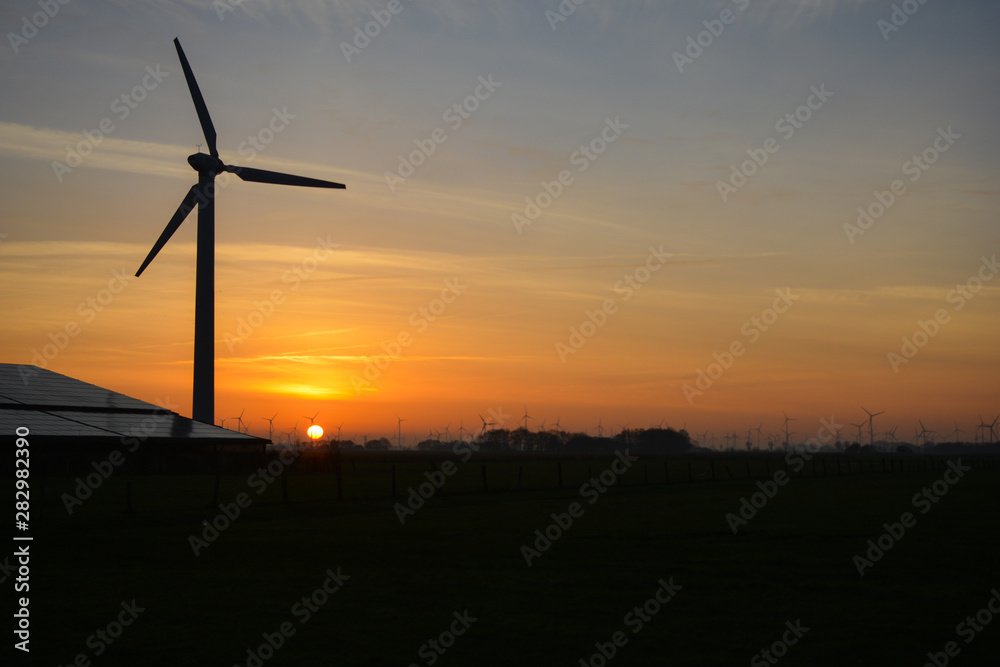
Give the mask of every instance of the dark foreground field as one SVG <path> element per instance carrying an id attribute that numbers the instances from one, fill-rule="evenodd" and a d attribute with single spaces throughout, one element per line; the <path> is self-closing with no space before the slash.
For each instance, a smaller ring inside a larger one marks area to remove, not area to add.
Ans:
<path id="1" fill-rule="evenodd" d="M 190 542 L 220 510 L 209 510 L 214 480 L 207 476 L 111 477 L 69 517 L 58 496 L 74 487 L 72 478 L 50 478 L 33 512 L 31 577 L 32 655 L 37 664 L 70 665 L 80 654 L 93 665 L 598 665 L 923 665 L 950 641 L 959 649 L 948 665 L 998 665 L 1000 618 L 959 634 L 958 625 L 984 608 L 1000 582 L 999 471 L 989 459 L 964 474 L 937 503 L 914 505 L 912 498 L 944 475 L 945 458 L 932 470 L 811 477 L 808 470 L 792 479 L 734 536 L 725 518 L 758 488 L 746 479 L 664 483 L 660 461 L 655 476 L 635 465 L 624 486 L 580 497 L 581 470 L 598 474 L 612 463 L 610 456 L 567 466 L 565 489 L 482 492 L 477 460 L 401 526 L 390 498 L 334 500 L 332 474 L 288 474 L 289 503 L 281 503 L 281 482 L 270 483 L 259 496 L 246 474 L 223 476 L 218 500 L 231 504 L 242 491 L 254 502 L 195 555 Z M 528 568 L 521 548 L 577 501 L 583 513 Z M 916 521 L 861 578 L 853 560 L 907 511 Z M 552 462 L 522 464 L 529 479 L 552 474 Z M 668 604 L 650 603 L 662 581 L 676 585 Z M 321 594 L 329 572 L 343 574 L 339 591 Z M 399 495 L 421 477 L 400 468 Z M 133 513 L 124 513 L 125 485 L 131 480 Z M 759 653 L 779 641 L 770 661 Z M 735 472 L 745 464 L 736 456 L 728 464 Z M 495 476 L 513 478 L 515 464 Z M 386 480 L 384 465 L 372 478 Z M 281 647 L 271 652 L 264 635 Z M 119 632 L 118 617 L 131 623 Z"/>

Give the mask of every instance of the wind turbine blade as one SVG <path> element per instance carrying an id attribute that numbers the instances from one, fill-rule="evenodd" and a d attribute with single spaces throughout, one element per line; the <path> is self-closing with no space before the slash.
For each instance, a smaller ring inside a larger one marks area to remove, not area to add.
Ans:
<path id="1" fill-rule="evenodd" d="M 206 140 L 210 154 L 214 157 L 218 157 L 216 132 L 205 102 L 185 54 L 177 38 L 175 38 L 174 42 L 185 76 Z"/>
<path id="2" fill-rule="evenodd" d="M 142 264 L 135 275 L 140 276 L 146 268 L 197 204 L 198 185 L 196 183 L 189 191 Z"/>
<path id="3" fill-rule="evenodd" d="M 244 181 L 296 186 L 338 189 L 346 189 L 346 185 L 329 181 L 251 168 L 227 165 L 226 170 L 235 174 Z"/>

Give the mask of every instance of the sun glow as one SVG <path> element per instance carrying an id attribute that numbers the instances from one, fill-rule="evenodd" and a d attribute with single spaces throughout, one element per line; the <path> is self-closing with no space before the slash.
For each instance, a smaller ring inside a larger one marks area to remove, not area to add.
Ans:
<path id="1" fill-rule="evenodd" d="M 323 436 L 324 431 L 322 427 L 316 424 L 311 425 L 307 431 L 307 435 L 313 440 L 317 440 Z"/>

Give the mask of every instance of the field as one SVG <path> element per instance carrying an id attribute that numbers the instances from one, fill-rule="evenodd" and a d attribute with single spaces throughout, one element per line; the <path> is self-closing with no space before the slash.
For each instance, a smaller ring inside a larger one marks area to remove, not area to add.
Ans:
<path id="1" fill-rule="evenodd" d="M 758 653 L 773 646 L 783 665 L 921 665 L 952 640 L 960 651 L 950 665 L 993 665 L 1000 645 L 1000 622 L 981 625 L 968 643 L 955 627 L 984 608 L 1000 582 L 997 492 L 1000 476 L 996 459 L 960 457 L 972 470 L 938 484 L 939 496 L 914 504 L 913 497 L 945 477 L 952 459 L 897 456 L 853 460 L 831 455 L 797 471 L 772 458 L 682 456 L 638 461 L 604 491 L 580 485 L 612 468 L 613 455 L 556 460 L 525 456 L 455 460 L 453 476 L 444 458 L 380 455 L 342 461 L 343 501 L 337 501 L 336 475 L 321 461 L 284 468 L 269 481 L 247 474 L 207 475 L 111 476 L 68 516 L 61 497 L 76 487 L 74 477 L 50 477 L 32 506 L 32 655 L 45 664 L 70 665 L 81 654 L 94 665 L 661 665 L 774 664 Z M 444 485 L 401 523 L 394 506 L 437 471 Z M 855 560 L 908 511 L 914 518 L 898 538 L 883 537 L 888 549 L 859 575 Z M 734 534 L 726 517 L 757 491 L 760 508 Z M 758 488 L 779 470 L 788 475 L 769 497 Z M 538 548 L 527 566 L 522 545 Z M 552 543 L 535 541 L 548 526 Z M 662 582 L 674 585 L 672 597 L 661 590 Z M 393 464 L 398 498 L 391 498 Z M 119 615 L 130 622 L 117 635 Z M 204 531 L 214 519 L 219 532 Z"/>

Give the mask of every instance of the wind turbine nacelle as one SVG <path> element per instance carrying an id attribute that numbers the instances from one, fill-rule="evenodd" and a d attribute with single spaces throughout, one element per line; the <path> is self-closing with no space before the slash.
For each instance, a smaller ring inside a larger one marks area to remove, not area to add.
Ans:
<path id="1" fill-rule="evenodd" d="M 209 154 L 201 153 L 196 153 L 188 157 L 187 160 L 192 168 L 200 173 L 205 172 L 213 173 L 217 174 L 225 170 L 225 165 L 220 159 Z"/>

